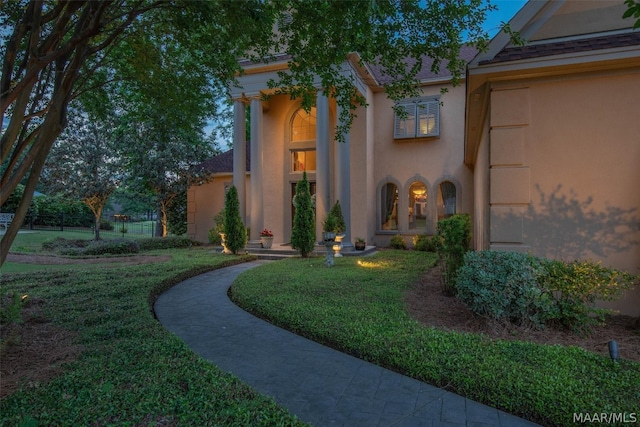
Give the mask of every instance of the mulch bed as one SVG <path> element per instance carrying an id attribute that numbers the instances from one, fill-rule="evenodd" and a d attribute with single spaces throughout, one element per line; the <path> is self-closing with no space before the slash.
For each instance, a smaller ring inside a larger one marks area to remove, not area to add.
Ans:
<path id="1" fill-rule="evenodd" d="M 542 344 L 556 344 L 568 346 L 578 346 L 590 351 L 609 357 L 608 343 L 611 339 L 617 341 L 621 358 L 640 362 L 640 326 L 639 319 L 628 316 L 608 316 L 605 326 L 594 326 L 588 335 L 579 335 L 568 330 L 549 327 L 543 330 L 531 329 L 520 327 L 499 325 L 472 313 L 464 304 L 454 297 L 445 296 L 442 291 L 442 280 L 439 268 L 434 268 L 427 274 L 406 294 L 405 301 L 409 313 L 422 324 L 459 332 L 481 333 L 493 339 L 516 340 L 534 342 Z"/>

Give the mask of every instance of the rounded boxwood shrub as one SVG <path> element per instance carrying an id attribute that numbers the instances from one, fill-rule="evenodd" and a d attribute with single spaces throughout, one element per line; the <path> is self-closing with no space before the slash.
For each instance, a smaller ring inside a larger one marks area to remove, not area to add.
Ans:
<path id="1" fill-rule="evenodd" d="M 401 235 L 397 234 L 392 237 L 390 241 L 390 247 L 394 249 L 400 249 L 402 250 L 407 249 L 406 243 L 404 239 Z"/>
<path id="2" fill-rule="evenodd" d="M 436 237 L 432 237 L 425 235 L 417 235 L 413 237 L 413 248 L 419 251 L 434 252 L 438 252 L 439 248 L 439 241 Z"/>
<path id="3" fill-rule="evenodd" d="M 539 283 L 539 279 L 546 274 L 540 260 L 528 254 L 513 252 L 491 251 L 481 251 L 465 253 L 463 266 L 459 269 L 456 281 L 457 296 L 474 312 L 485 317 L 503 322 L 509 322 L 521 325 L 543 327 L 551 319 L 557 317 L 556 310 L 552 296 Z"/>
<path id="4" fill-rule="evenodd" d="M 137 241 L 128 239 L 115 239 L 109 240 L 92 241 L 85 249 L 81 251 L 80 255 L 103 255 L 108 254 L 112 255 L 138 253 L 139 251 L 139 246 Z"/>

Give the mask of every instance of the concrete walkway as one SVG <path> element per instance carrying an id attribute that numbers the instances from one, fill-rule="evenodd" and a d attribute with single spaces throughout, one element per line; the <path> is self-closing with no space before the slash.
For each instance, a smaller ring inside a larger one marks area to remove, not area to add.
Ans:
<path id="1" fill-rule="evenodd" d="M 227 290 L 238 274 L 265 262 L 257 261 L 210 272 L 182 282 L 161 295 L 155 305 L 156 316 L 166 328 L 184 340 L 191 349 L 225 371 L 229 371 L 261 393 L 270 396 L 302 420 L 315 426 L 499 426 L 536 426 L 530 422 L 350 356 L 278 328 L 240 309 L 227 298 Z"/>

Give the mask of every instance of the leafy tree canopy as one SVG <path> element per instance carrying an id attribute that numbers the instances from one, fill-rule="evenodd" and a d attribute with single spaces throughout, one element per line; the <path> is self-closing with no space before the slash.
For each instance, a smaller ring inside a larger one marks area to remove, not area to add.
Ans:
<path id="1" fill-rule="evenodd" d="M 322 0 L 248 0 L 244 1 L 126 0 L 79 2 L 17 0 L 3 3 L 0 13 L 0 47 L 2 55 L 2 76 L 0 80 L 0 122 L 8 121 L 7 129 L 0 138 L 0 206 L 4 203 L 19 183 L 25 184 L 24 195 L 16 211 L 16 218 L 0 242 L 0 263 L 4 259 L 28 208 L 52 144 L 67 124 L 67 110 L 70 102 L 84 94 L 84 106 L 97 114 L 121 109 L 139 117 L 146 113 L 144 106 L 150 102 L 169 115 L 157 118 L 180 123 L 187 121 L 201 126 L 200 102 L 191 102 L 190 93 L 211 94 L 225 89 L 239 70 L 237 58 L 244 57 L 256 61 L 269 60 L 270 54 L 283 53 L 290 55 L 290 66 L 271 85 L 295 97 L 301 97 L 305 106 L 310 107 L 314 100 L 317 76 L 326 92 L 337 99 L 347 126 L 354 108 L 365 101 L 354 90 L 352 76 L 341 73 L 341 66 L 347 56 L 356 52 L 358 60 L 382 65 L 395 79 L 387 84 L 388 95 L 397 99 L 416 92 L 416 76 L 424 54 L 434 58 L 434 69 L 444 63 L 459 78 L 465 66 L 458 58 L 459 47 L 467 41 L 483 43 L 484 35 L 480 26 L 490 5 L 482 0 L 368 0 L 337 2 Z M 114 105 L 108 94 L 114 91 L 128 92 L 127 103 Z M 415 58 L 415 66 L 407 67 L 406 57 Z M 190 72 L 192 79 L 175 79 Z"/>

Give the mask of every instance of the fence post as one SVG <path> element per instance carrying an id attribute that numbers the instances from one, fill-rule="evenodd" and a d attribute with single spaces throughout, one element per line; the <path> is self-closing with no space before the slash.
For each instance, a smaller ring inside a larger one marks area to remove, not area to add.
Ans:
<path id="1" fill-rule="evenodd" d="M 64 213 L 61 213 L 60 216 L 60 231 L 64 231 Z"/>

